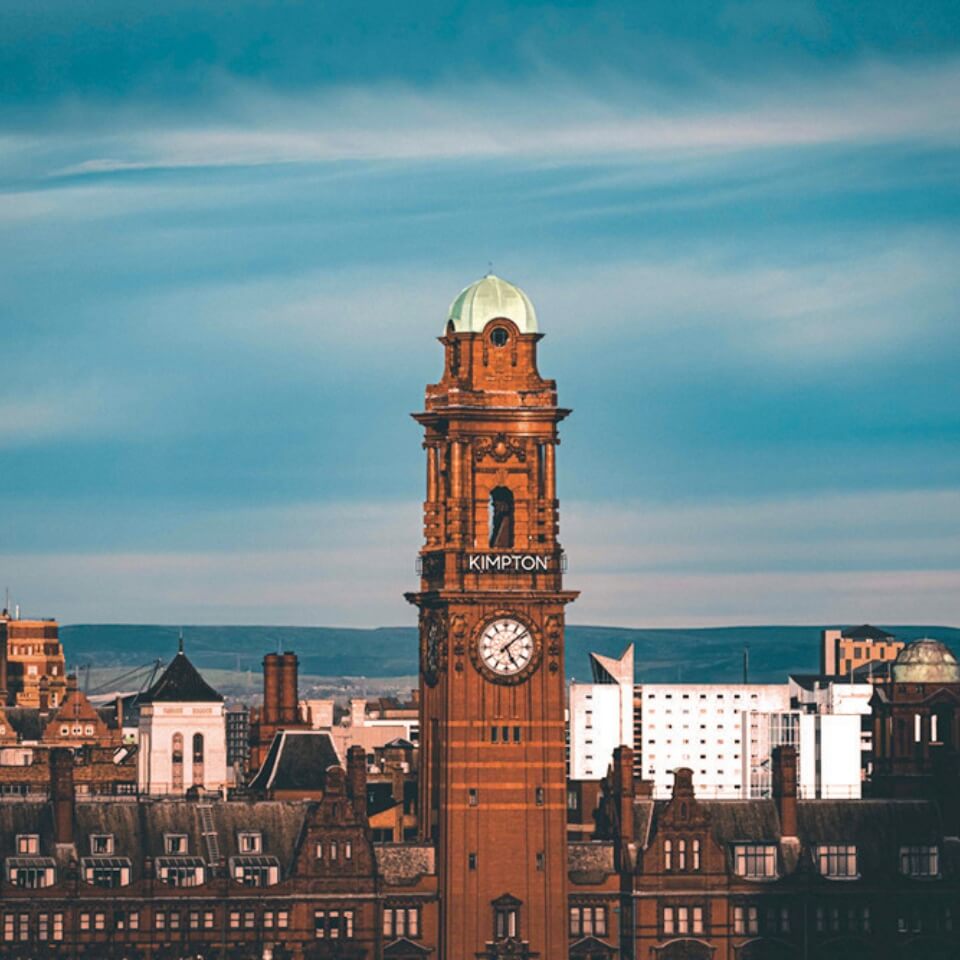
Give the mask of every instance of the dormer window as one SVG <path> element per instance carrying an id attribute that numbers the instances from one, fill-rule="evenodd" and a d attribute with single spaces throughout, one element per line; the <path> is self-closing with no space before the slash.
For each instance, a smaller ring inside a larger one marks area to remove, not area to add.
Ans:
<path id="1" fill-rule="evenodd" d="M 21 834 L 16 836 L 16 844 L 17 854 L 21 856 L 38 855 L 40 851 L 39 834 Z"/>
<path id="2" fill-rule="evenodd" d="M 258 854 L 262 852 L 262 834 L 258 832 L 241 832 L 238 837 L 238 846 L 240 854 Z"/>
<path id="3" fill-rule="evenodd" d="M 114 854 L 114 838 L 112 834 L 92 834 L 90 837 L 90 853 L 94 856 L 108 856 Z"/>
<path id="4" fill-rule="evenodd" d="M 857 849 L 855 845 L 819 845 L 816 849 L 817 866 L 820 874 L 830 879 L 852 879 L 858 877 Z"/>
<path id="5" fill-rule="evenodd" d="M 934 878 L 939 876 L 939 850 L 938 846 L 918 845 L 900 847 L 900 872 L 905 876 L 916 878 Z"/>
<path id="6" fill-rule="evenodd" d="M 734 865 L 735 873 L 743 878 L 756 880 L 775 879 L 777 875 L 777 848 L 775 844 L 736 844 L 734 848 Z"/>
<path id="7" fill-rule="evenodd" d="M 164 849 L 166 854 L 171 855 L 185 855 L 188 851 L 188 837 L 184 834 L 164 834 Z"/>

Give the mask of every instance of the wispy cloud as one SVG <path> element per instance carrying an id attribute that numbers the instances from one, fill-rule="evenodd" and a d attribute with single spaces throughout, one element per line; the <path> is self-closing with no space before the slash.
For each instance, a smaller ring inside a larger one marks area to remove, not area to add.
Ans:
<path id="1" fill-rule="evenodd" d="M 613 160 L 640 155 L 710 153 L 776 148 L 918 140 L 954 144 L 960 137 L 955 104 L 960 88 L 960 60 L 948 60 L 918 65 L 869 62 L 834 74 L 815 86 L 802 77 L 772 86 L 713 81 L 707 99 L 662 103 L 662 97 L 633 80 L 608 79 L 605 92 L 587 92 L 573 80 L 551 76 L 549 86 L 533 82 L 519 88 L 482 83 L 430 93 L 408 87 L 355 88 L 284 97 L 241 86 L 230 87 L 228 121 L 199 115 L 182 122 L 163 115 L 147 127 L 138 115 L 112 106 L 114 118 L 122 118 L 124 130 L 110 129 L 88 140 L 85 155 L 50 172 L 69 176 L 161 168 L 208 167 L 296 163 L 326 163 L 340 160 L 441 161 L 483 158 L 523 158 L 550 165 L 603 156 Z"/>
<path id="2" fill-rule="evenodd" d="M 960 492 L 945 490 L 718 503 L 691 507 L 632 502 L 620 503 L 571 502 L 563 504 L 563 540 L 570 559 L 568 585 L 583 592 L 570 614 L 573 622 L 648 626 L 788 622 L 960 622 Z M 419 503 L 404 502 L 306 503 L 284 508 L 176 510 L 154 516 L 152 533 L 140 517 L 136 541 L 157 544 L 153 549 L 114 549 L 105 530 L 103 552 L 58 550 L 55 530 L 48 551 L 0 554 L 0 567 L 16 571 L 15 590 L 23 603 L 69 620 L 232 622 L 367 625 L 413 622 L 401 593 L 416 586 L 413 559 L 419 546 Z M 127 521 L 117 515 L 112 522 L 119 531 Z"/>
<path id="3" fill-rule="evenodd" d="M 9 449 L 59 439 L 107 435 L 129 421 L 129 410 L 121 399 L 119 390 L 94 383 L 72 387 L 52 386 L 41 393 L 28 387 L 18 396 L 0 397 L 0 449 Z M 22 379 L 18 372 L 14 372 L 14 378 L 18 383 Z"/>

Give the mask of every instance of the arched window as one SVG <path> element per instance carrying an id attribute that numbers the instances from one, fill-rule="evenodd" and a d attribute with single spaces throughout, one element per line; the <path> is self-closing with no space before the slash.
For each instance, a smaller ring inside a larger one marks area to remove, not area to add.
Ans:
<path id="1" fill-rule="evenodd" d="M 183 759 L 184 742 L 183 735 L 179 732 L 172 735 L 171 762 L 171 787 L 174 792 L 178 793 L 182 791 L 184 786 Z"/>
<path id="2" fill-rule="evenodd" d="M 496 549 L 511 549 L 514 544 L 514 498 L 512 492 L 504 487 L 496 487 L 491 491 L 490 506 L 490 536 L 489 547 Z"/>
<path id="3" fill-rule="evenodd" d="M 196 733 L 193 737 L 193 763 L 203 763 L 204 759 L 204 738 L 202 733 Z"/>

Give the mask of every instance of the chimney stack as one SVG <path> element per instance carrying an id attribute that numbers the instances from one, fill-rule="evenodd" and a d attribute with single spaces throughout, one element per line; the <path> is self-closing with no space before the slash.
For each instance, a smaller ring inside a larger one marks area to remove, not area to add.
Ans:
<path id="1" fill-rule="evenodd" d="M 53 809 L 54 839 L 56 844 L 74 844 L 74 808 L 75 804 L 74 759 L 71 751 L 65 748 L 53 748 L 50 753 L 51 800 Z"/>
<path id="2" fill-rule="evenodd" d="M 280 690 L 281 686 L 280 669 L 280 655 L 271 653 L 266 655 L 263 660 L 263 677 L 264 687 L 263 706 L 261 712 L 261 723 L 265 726 L 274 726 L 278 724 L 280 711 Z"/>
<path id="3" fill-rule="evenodd" d="M 366 811 L 366 800 L 367 778 L 366 756 L 364 748 L 359 745 L 352 745 L 347 752 L 347 776 L 349 788 L 358 816 L 364 817 Z"/>
<path id="4" fill-rule="evenodd" d="M 298 660 L 296 654 L 291 652 L 286 652 L 279 656 L 280 680 L 280 713 L 279 722 L 284 725 L 297 725 L 300 721 L 298 699 Z"/>
<path id="5" fill-rule="evenodd" d="M 39 679 L 39 711 L 41 715 L 49 713 L 49 681 L 46 674 Z"/>
<path id="6" fill-rule="evenodd" d="M 773 794 L 777 804 L 781 827 L 781 836 L 786 837 L 798 837 L 797 799 L 798 791 L 798 776 L 796 748 L 791 745 L 780 745 L 773 750 Z"/>
<path id="7" fill-rule="evenodd" d="M 613 756 L 613 784 L 621 841 L 628 843 L 634 841 L 634 821 L 633 814 L 634 792 L 633 766 L 634 760 L 634 752 L 629 746 L 621 745 L 614 749 Z"/>

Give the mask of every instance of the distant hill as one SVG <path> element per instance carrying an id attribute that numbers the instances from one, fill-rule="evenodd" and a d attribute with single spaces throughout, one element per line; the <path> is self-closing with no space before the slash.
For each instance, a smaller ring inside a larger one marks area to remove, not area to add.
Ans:
<path id="1" fill-rule="evenodd" d="M 637 681 L 734 681 L 742 677 L 742 647 L 749 645 L 751 681 L 779 682 L 790 672 L 816 672 L 819 661 L 820 626 L 767 626 L 673 629 L 574 626 L 567 627 L 567 673 L 582 680 L 590 677 L 588 653 L 595 652 L 616 656 L 631 642 L 635 644 Z M 192 626 L 183 628 L 187 653 L 200 669 L 259 674 L 264 653 L 288 649 L 298 653 L 301 673 L 323 677 L 395 678 L 418 674 L 417 632 L 412 626 L 357 629 L 324 627 Z M 90 663 L 94 668 L 133 667 L 157 658 L 167 660 L 176 652 L 179 627 L 155 625 L 81 625 L 62 626 L 61 635 L 70 668 Z M 883 628 L 906 641 L 931 635 L 960 652 L 960 629 L 941 626 L 887 626 Z"/>

